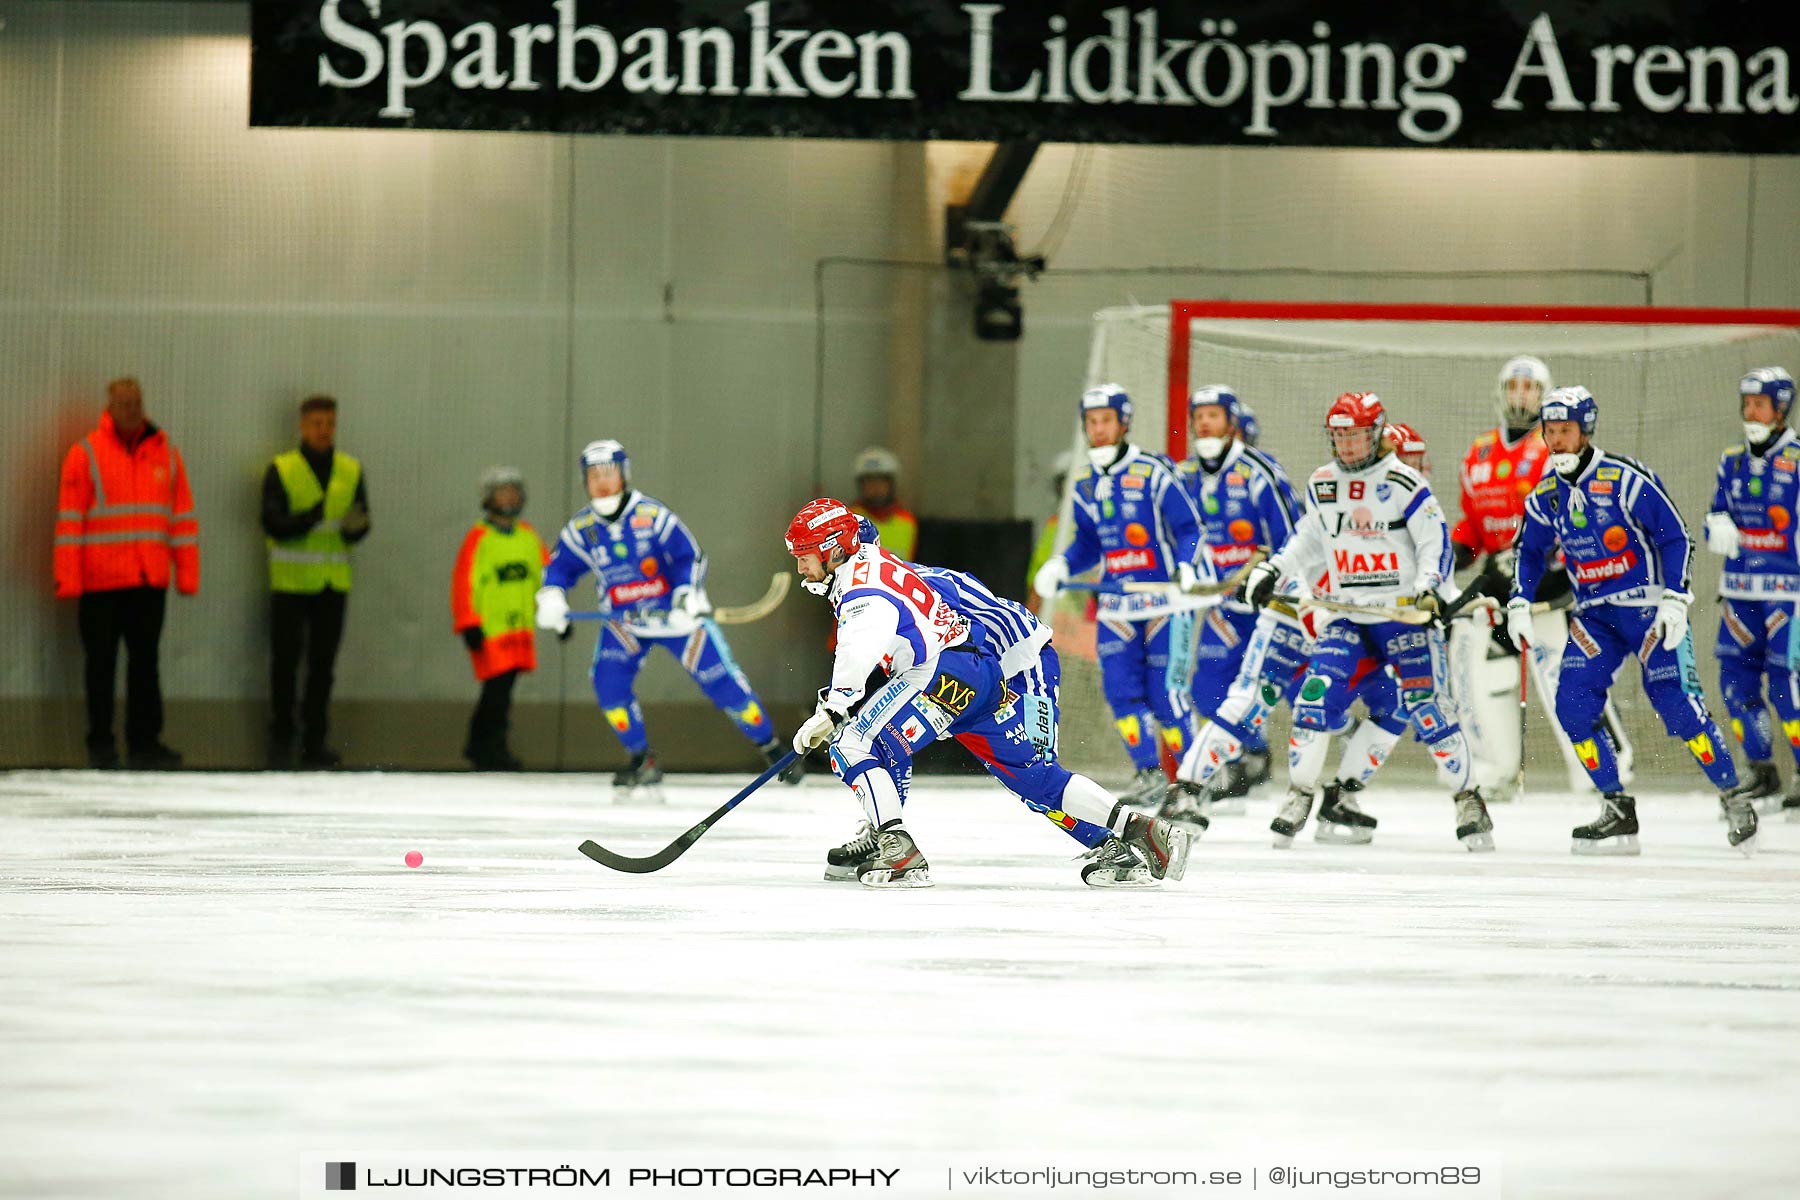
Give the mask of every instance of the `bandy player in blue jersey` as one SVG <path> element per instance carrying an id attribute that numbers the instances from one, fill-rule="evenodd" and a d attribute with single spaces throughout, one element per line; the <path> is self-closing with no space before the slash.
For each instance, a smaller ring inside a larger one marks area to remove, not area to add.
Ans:
<path id="1" fill-rule="evenodd" d="M 585 446 L 579 462 L 591 499 L 563 528 L 537 597 L 537 625 L 561 633 L 569 628 L 567 590 L 592 571 L 604 619 L 592 667 L 592 685 L 603 714 L 633 759 L 613 780 L 623 799 L 658 800 L 662 771 L 649 744 L 634 685 L 639 669 L 651 649 L 660 646 L 676 658 L 709 698 L 771 762 L 782 755 L 782 742 L 766 710 L 735 662 L 711 612 L 705 589 L 706 558 L 690 532 L 668 506 L 631 488 L 629 458 L 619 442 L 605 439 Z M 781 778 L 798 784 L 804 768 L 797 762 Z"/>
<path id="2" fill-rule="evenodd" d="M 1175 582 L 1184 591 L 1215 578 L 1210 563 L 1199 556 L 1201 529 L 1198 514 L 1167 460 L 1127 442 L 1133 408 L 1128 395 L 1115 383 L 1084 391 L 1080 404 L 1091 466 L 1076 477 L 1073 493 L 1074 538 L 1061 554 L 1052 555 L 1035 574 L 1034 589 L 1047 600 L 1071 577 L 1102 565 L 1108 582 Z M 1102 594 L 1098 598 L 1097 648 L 1104 692 L 1136 774 L 1126 800 L 1153 808 L 1160 804 L 1166 784 L 1153 725 L 1159 725 L 1162 743 L 1178 761 L 1186 747 L 1191 715 L 1187 674 L 1194 605 L 1185 598 L 1158 594 Z"/>
<path id="3" fill-rule="evenodd" d="M 1251 447 L 1240 435 L 1243 407 L 1234 389 L 1220 383 L 1199 388 L 1189 398 L 1189 421 L 1195 454 L 1177 464 L 1177 475 L 1195 505 L 1203 528 L 1203 553 L 1219 577 L 1225 577 L 1247 564 L 1259 548 L 1270 555 L 1285 547 L 1300 513 L 1300 504 L 1282 467 L 1269 455 Z M 1206 611 L 1195 637 L 1191 693 L 1196 712 L 1214 721 L 1241 667 L 1258 616 L 1253 608 L 1232 598 Z M 1219 799 L 1243 796 L 1269 778 L 1269 749 L 1260 724 L 1250 728 L 1242 747 L 1242 758 L 1228 766 Z"/>
<path id="4" fill-rule="evenodd" d="M 1792 819 L 1800 819 L 1800 775 L 1780 801 L 1780 779 L 1773 761 L 1773 733 L 1764 699 L 1764 680 L 1784 736 L 1800 761 L 1800 594 L 1800 530 L 1794 520 L 1800 509 L 1800 438 L 1787 426 L 1795 398 L 1795 382 L 1785 368 L 1756 368 L 1741 379 L 1738 394 L 1746 440 L 1721 455 L 1714 496 L 1704 524 L 1708 549 L 1727 558 L 1721 583 L 1722 615 L 1716 646 L 1722 693 L 1735 732 L 1749 760 L 1745 796 L 1767 811 L 1780 804 Z"/>
<path id="5" fill-rule="evenodd" d="M 952 608 L 910 565 L 877 546 L 861 544 L 857 518 L 839 501 L 822 497 L 805 505 L 790 523 L 784 538 L 807 590 L 827 596 L 838 625 L 831 680 L 792 742 L 800 754 L 828 745 L 833 772 L 853 790 L 875 835 L 874 853 L 855 866 L 860 883 L 875 888 L 923 888 L 932 884 L 926 859 L 902 821 L 912 755 L 939 738 L 955 738 L 988 767 L 990 773 L 1034 809 L 1059 822 L 1065 815 L 1104 831 L 1081 875 L 1093 887 L 1142 887 L 1183 876 L 1189 837 L 1160 820 L 1133 812 L 1091 780 L 1072 774 L 1044 757 L 1031 739 L 1015 694 L 1005 685 L 1000 659 L 968 617 Z M 879 670 L 887 679 L 870 692 L 867 682 Z"/>
<path id="6" fill-rule="evenodd" d="M 1637 854 L 1638 825 L 1634 798 L 1623 791 L 1615 751 L 1601 721 L 1605 698 L 1626 657 L 1640 661 L 1644 691 L 1670 734 L 1683 740 L 1708 779 L 1719 789 L 1729 823 L 1728 841 L 1747 854 L 1754 850 L 1757 821 L 1753 804 L 1743 795 L 1729 751 L 1706 706 L 1689 629 L 1691 541 L 1677 509 L 1656 473 L 1637 461 L 1599 450 L 1590 440 L 1597 426 L 1598 404 L 1585 387 L 1555 388 L 1541 406 L 1542 431 L 1550 454 L 1548 471 L 1526 501 L 1513 592 L 1507 607 L 1508 633 L 1524 653 L 1533 637 L 1530 607 L 1551 554 L 1561 546 L 1576 597 L 1555 696 L 1558 721 L 1602 796 L 1599 819 L 1572 831 L 1572 848 L 1576 854 Z"/>

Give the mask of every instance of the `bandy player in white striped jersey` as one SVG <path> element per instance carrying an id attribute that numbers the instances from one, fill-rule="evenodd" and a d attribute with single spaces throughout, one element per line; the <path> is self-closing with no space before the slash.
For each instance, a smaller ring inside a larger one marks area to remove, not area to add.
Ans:
<path id="1" fill-rule="evenodd" d="M 1059 710 L 1060 660 L 1051 643 L 1052 629 L 1020 603 L 999 597 L 975 577 L 964 572 L 907 561 L 907 566 L 928 582 L 944 601 L 979 628 L 988 647 L 998 655 L 1006 687 L 1016 695 L 1027 736 L 1045 761 L 1054 761 Z M 855 880 L 857 867 L 876 851 L 873 829 L 866 821 L 850 841 L 828 852 L 825 879 L 835 881 Z M 1104 842 L 1108 829 L 1027 800 L 1027 807 L 1045 814 L 1089 850 Z M 858 518 L 860 544 L 880 546 L 879 532 L 867 517 Z M 910 762 L 903 777 L 896 780 L 904 794 L 910 784 Z"/>
<path id="2" fill-rule="evenodd" d="M 1150 887 L 1163 878 L 1181 879 L 1188 849 L 1188 835 L 1159 820 L 1132 812 L 1093 781 L 1066 771 L 1041 753 L 1027 732 L 1018 698 L 1004 682 L 999 654 L 986 643 L 982 629 L 948 604 L 907 562 L 860 540 L 857 518 L 839 501 L 821 497 L 802 508 L 787 528 L 786 541 L 806 588 L 831 600 L 838 625 L 831 684 L 820 692 L 819 706 L 794 737 L 794 748 L 801 753 L 830 744 L 831 769 L 855 792 L 872 829 L 874 852 L 856 865 L 856 878 L 868 887 L 897 888 L 931 886 L 929 866 L 901 820 L 913 754 L 936 739 L 954 737 L 1030 807 L 1055 819 L 1070 814 L 1098 831 L 1099 843 L 1081 875 L 1094 887 Z M 879 668 L 886 682 L 868 692 L 867 680 Z"/>
<path id="3" fill-rule="evenodd" d="M 1457 838 L 1471 851 L 1493 850 L 1492 824 L 1478 788 L 1472 785 L 1470 752 L 1445 683 L 1445 649 L 1441 625 L 1411 625 L 1380 614 L 1403 604 L 1434 614 L 1456 597 L 1448 525 L 1425 477 L 1390 455 L 1381 400 L 1372 393 L 1345 393 L 1330 407 L 1325 424 L 1333 460 L 1313 473 L 1306 488 L 1307 509 L 1286 548 L 1254 569 L 1243 585 L 1247 598 L 1260 609 L 1271 598 L 1282 575 L 1304 573 L 1307 564 L 1324 557 L 1334 600 L 1371 607 L 1372 613 L 1337 616 L 1320 629 L 1296 703 L 1290 745 L 1290 795 L 1271 827 L 1278 836 L 1298 829 L 1309 815 L 1332 737 L 1348 728 L 1353 674 L 1366 656 L 1392 666 L 1400 680 L 1403 712 L 1435 760 L 1440 780 L 1454 789 Z"/>

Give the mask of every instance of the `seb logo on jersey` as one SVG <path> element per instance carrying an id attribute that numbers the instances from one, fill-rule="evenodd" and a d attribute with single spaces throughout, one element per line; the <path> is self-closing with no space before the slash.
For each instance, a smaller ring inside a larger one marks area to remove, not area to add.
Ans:
<path id="1" fill-rule="evenodd" d="M 1633 550 L 1627 550 L 1622 553 L 1602 559 L 1576 563 L 1574 569 L 1576 580 L 1581 583 L 1599 583 L 1624 577 L 1638 562 L 1638 557 Z"/>
<path id="2" fill-rule="evenodd" d="M 666 578 L 659 577 L 654 579 L 615 585 L 608 589 L 608 595 L 612 604 L 620 606 L 633 604 L 660 596 L 668 592 L 670 588 Z"/>
<path id="3" fill-rule="evenodd" d="M 1156 556 L 1149 548 L 1132 548 L 1108 551 L 1103 558 L 1107 572 L 1114 574 L 1150 569 L 1156 566 Z"/>
<path id="4" fill-rule="evenodd" d="M 1398 552 L 1353 552 L 1345 550 L 1335 550 L 1333 563 L 1338 582 L 1343 586 L 1378 586 L 1388 584 L 1398 584 L 1400 567 Z"/>

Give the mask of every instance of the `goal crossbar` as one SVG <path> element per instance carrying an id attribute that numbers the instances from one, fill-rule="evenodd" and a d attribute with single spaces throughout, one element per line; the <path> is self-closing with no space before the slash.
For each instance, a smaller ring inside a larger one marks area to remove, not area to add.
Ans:
<path id="1" fill-rule="evenodd" d="M 1800 309 L 1764 308 L 1584 306 L 1252 301 L 1200 299 L 1170 301 L 1167 393 L 1166 452 L 1177 461 L 1187 455 L 1188 424 L 1187 401 L 1191 394 L 1189 325 L 1198 319 L 1329 321 L 1451 322 L 1504 324 L 1727 325 L 1800 328 Z"/>

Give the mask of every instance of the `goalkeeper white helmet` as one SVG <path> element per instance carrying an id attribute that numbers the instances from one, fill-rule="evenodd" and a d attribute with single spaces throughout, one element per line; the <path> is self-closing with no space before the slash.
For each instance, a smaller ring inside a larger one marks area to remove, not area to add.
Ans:
<path id="1" fill-rule="evenodd" d="M 1509 359 L 1500 370 L 1496 386 L 1498 416 L 1503 426 L 1510 429 L 1526 429 L 1536 425 L 1543 399 L 1554 387 L 1548 367 L 1542 360 L 1530 355 L 1521 355 Z"/>

